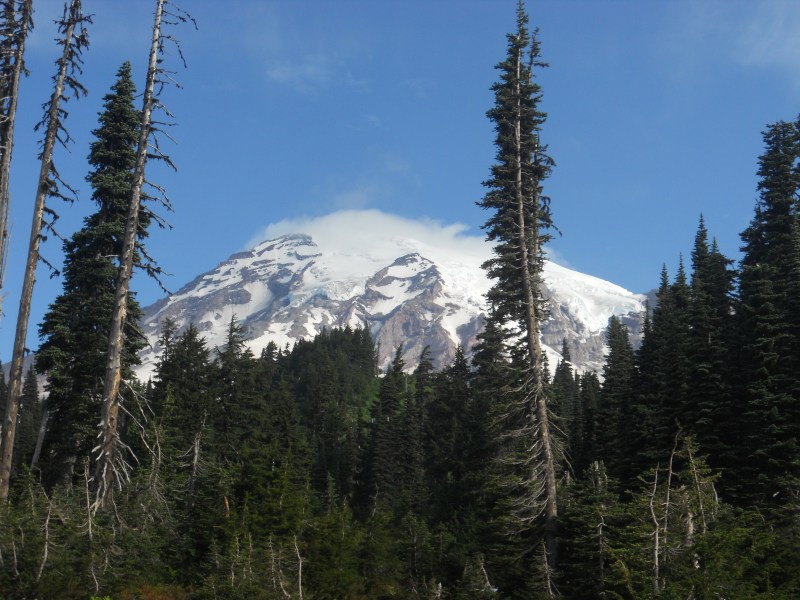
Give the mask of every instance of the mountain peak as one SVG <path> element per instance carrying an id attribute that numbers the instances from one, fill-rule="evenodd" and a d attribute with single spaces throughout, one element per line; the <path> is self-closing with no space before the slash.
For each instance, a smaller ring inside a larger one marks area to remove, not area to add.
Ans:
<path id="1" fill-rule="evenodd" d="M 260 242 L 248 251 L 235 254 L 212 270 L 196 278 L 172 296 L 145 309 L 143 326 L 152 347 L 143 354 L 140 377 L 146 379 L 154 370 L 160 324 L 167 316 L 175 321 L 180 331 L 191 322 L 205 335 L 209 348 L 222 347 L 230 320 L 234 317 L 246 328 L 249 346 L 256 354 L 271 341 L 282 347 L 303 338 L 311 338 L 325 328 L 369 326 L 378 347 L 380 365 L 387 364 L 401 343 L 408 368 L 413 370 L 424 347 L 429 345 L 437 368 L 450 363 L 459 344 L 469 353 L 483 324 L 484 296 L 491 285 L 480 265 L 487 257 L 473 250 L 479 245 L 470 246 L 471 253 L 443 252 L 430 243 L 395 236 L 389 241 L 396 254 L 370 247 L 361 249 L 348 244 L 337 248 L 317 244 L 309 234 L 291 233 Z M 568 338 L 573 361 L 579 369 L 600 370 L 603 361 L 605 325 L 612 314 L 622 316 L 635 331 L 643 310 L 644 297 L 589 276 L 547 262 L 544 275 L 547 297 L 551 299 L 550 319 L 543 324 L 542 338 L 554 362 L 563 339 Z"/>

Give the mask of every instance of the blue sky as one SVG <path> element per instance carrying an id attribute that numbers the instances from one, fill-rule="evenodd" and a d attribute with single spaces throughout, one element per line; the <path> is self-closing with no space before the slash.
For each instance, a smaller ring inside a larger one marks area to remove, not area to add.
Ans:
<path id="1" fill-rule="evenodd" d="M 490 89 L 514 22 L 515 0 L 339 0 L 335 1 L 185 0 L 199 26 L 176 29 L 189 67 L 184 71 L 174 53 L 167 57 L 184 89 L 167 91 L 163 98 L 177 118 L 171 154 L 179 172 L 152 166 L 147 176 L 167 188 L 175 207 L 171 231 L 152 231 L 149 249 L 171 275 L 164 283 L 174 290 L 244 246 L 277 222 L 320 217 L 339 210 L 372 209 L 448 227 L 460 222 L 464 235 L 478 235 L 486 216 L 476 205 L 494 155 L 492 126 L 484 114 L 493 101 Z M 557 165 L 545 185 L 561 235 L 549 247 L 557 262 L 641 292 L 656 286 L 663 262 L 674 273 L 680 252 L 688 255 L 701 211 L 724 252 L 736 256 L 740 233 L 752 215 L 761 132 L 767 123 L 796 118 L 800 108 L 800 3 L 793 1 L 552 1 L 528 1 L 532 25 L 539 27 L 543 58 L 552 65 L 540 75 L 548 117 L 543 136 Z M 77 204 L 61 207 L 60 233 L 69 236 L 92 210 L 85 158 L 102 100 L 123 60 L 132 60 L 136 85 L 142 86 L 154 1 L 85 0 L 85 10 L 94 14 L 83 79 L 90 96 L 69 102 L 67 126 L 75 139 L 68 152 L 58 148 L 55 159 L 63 176 L 81 192 Z M 38 134 L 32 132 L 47 97 L 57 51 L 51 22 L 62 10 L 58 1 L 36 0 L 36 26 L 26 56 L 31 75 L 22 83 L 12 174 L 12 237 L 0 332 L 0 358 L 9 358 L 35 187 Z M 37 323 L 61 286 L 43 268 L 39 271 L 28 346 L 35 348 Z M 143 305 L 155 301 L 162 293 L 140 273 L 133 281 Z M 61 264 L 60 241 L 49 239 L 42 252 L 53 264 Z"/>

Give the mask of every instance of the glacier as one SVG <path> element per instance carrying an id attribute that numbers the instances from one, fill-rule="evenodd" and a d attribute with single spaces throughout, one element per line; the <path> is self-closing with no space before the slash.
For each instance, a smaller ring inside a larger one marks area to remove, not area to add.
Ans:
<path id="1" fill-rule="evenodd" d="M 210 271 L 200 275 L 173 294 L 144 309 L 142 326 L 150 346 L 143 351 L 137 374 L 145 381 L 153 374 L 159 350 L 158 339 L 164 319 L 174 319 L 179 331 L 194 322 L 212 350 L 223 346 L 232 317 L 245 327 L 248 347 L 257 355 L 271 341 L 282 347 L 289 347 L 301 338 L 311 338 L 325 328 L 369 326 L 376 343 L 379 365 L 384 368 L 401 343 L 407 369 L 414 369 L 424 347 L 429 344 L 437 369 L 450 362 L 460 344 L 468 353 L 484 323 L 485 295 L 491 284 L 480 265 L 491 256 L 491 245 L 475 237 L 432 239 L 417 235 L 386 234 L 375 244 L 375 233 L 354 227 L 352 235 L 335 236 L 326 232 L 289 233 L 257 243 L 249 250 L 236 253 Z M 605 350 L 604 332 L 609 318 L 615 314 L 630 328 L 634 341 L 640 334 L 646 298 L 607 281 L 546 261 L 543 276 L 550 317 L 542 324 L 542 340 L 552 367 L 559 359 L 563 339 L 567 340 L 573 364 L 578 371 L 601 371 Z"/>

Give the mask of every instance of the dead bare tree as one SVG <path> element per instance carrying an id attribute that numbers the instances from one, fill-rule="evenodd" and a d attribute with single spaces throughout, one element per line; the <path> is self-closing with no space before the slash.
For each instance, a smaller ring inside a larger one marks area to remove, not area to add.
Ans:
<path id="1" fill-rule="evenodd" d="M 32 0 L 4 0 L 0 6 L 1 15 L 0 30 L 2 37 L 0 44 L 0 263 L 0 290 L 2 290 L 5 273 L 8 239 L 8 218 L 10 203 L 9 185 L 10 169 L 13 147 L 13 138 L 20 78 L 26 71 L 24 65 L 24 50 L 28 32 L 33 27 L 32 18 Z M 0 294 L 0 309 L 2 306 L 2 298 Z"/>
<path id="2" fill-rule="evenodd" d="M 157 277 L 160 271 L 137 242 L 141 212 L 144 186 L 149 185 L 167 209 L 171 208 L 163 188 L 145 180 L 145 167 L 148 159 L 161 160 L 174 169 L 172 161 L 160 148 L 159 134 L 165 134 L 162 126 L 170 124 L 153 120 L 154 110 L 160 109 L 168 118 L 172 116 L 158 98 L 165 84 L 175 83 L 170 72 L 163 67 L 161 58 L 167 43 L 173 44 L 181 58 L 180 45 L 174 37 L 163 32 L 163 26 L 193 20 L 187 13 L 173 6 L 166 0 L 157 0 L 153 26 L 141 117 L 140 134 L 121 255 L 108 346 L 98 446 L 94 448 L 95 466 L 94 475 L 95 497 L 92 509 L 96 511 L 111 502 L 114 487 L 120 488 L 128 478 L 128 463 L 123 455 L 119 432 L 121 361 L 124 342 L 123 332 L 127 313 L 131 277 L 134 265 L 142 267 L 150 274 Z M 163 227 L 164 221 L 149 210 L 147 214 Z M 144 263 L 137 264 L 137 255 L 144 256 Z"/>
<path id="3" fill-rule="evenodd" d="M 659 467 L 657 464 L 654 474 L 653 486 L 649 501 L 649 508 L 650 514 L 653 524 L 653 548 L 652 552 L 653 564 L 653 578 L 652 582 L 654 595 L 658 596 L 661 588 L 660 577 L 661 535 L 660 535 L 662 528 L 658 517 L 656 513 L 656 497 L 658 489 L 658 481 Z"/>
<path id="4" fill-rule="evenodd" d="M 50 100 L 44 104 L 45 114 L 35 129 L 44 128 L 45 132 L 40 154 L 41 166 L 36 192 L 27 260 L 17 321 L 9 379 L 9 391 L 2 436 L 2 450 L 0 460 L 0 499 L 7 499 L 18 409 L 22 388 L 23 362 L 36 268 L 41 258 L 39 251 L 43 228 L 52 229 L 52 223 L 57 217 L 55 211 L 46 205 L 46 198 L 53 197 L 70 200 L 61 190 L 74 194 L 73 190 L 61 179 L 52 159 L 56 141 L 66 146 L 71 139 L 63 124 L 68 112 L 61 105 L 68 100 L 70 92 L 76 98 L 87 93 L 76 77 L 82 73 L 82 53 L 88 46 L 88 33 L 85 25 L 91 22 L 91 17 L 83 14 L 81 0 L 70 0 L 59 23 L 59 31 L 63 37 L 58 42 L 63 48 L 62 55 L 56 62 L 57 72 L 53 79 L 54 87 Z M 51 219 L 45 222 L 45 214 Z"/>

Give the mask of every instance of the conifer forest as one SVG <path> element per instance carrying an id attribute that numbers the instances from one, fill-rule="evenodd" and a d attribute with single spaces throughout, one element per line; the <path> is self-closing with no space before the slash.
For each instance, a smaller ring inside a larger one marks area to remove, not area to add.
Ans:
<path id="1" fill-rule="evenodd" d="M 542 129 L 540 73 L 545 67 L 535 27 L 520 0 L 493 87 L 494 104 L 485 108 L 495 132 L 495 161 L 474 177 L 483 181 L 484 232 L 495 251 L 483 267 L 492 282 L 484 328 L 474 348 L 460 348 L 451 364 L 435 371 L 429 349 L 416 364 L 405 364 L 400 347 L 387 369 L 379 369 L 369 328 L 332 329 L 288 348 L 271 344 L 258 356 L 246 347 L 246 330 L 232 318 L 223 347 L 209 347 L 199 329 L 162 322 L 155 375 L 145 382 L 133 375 L 145 342 L 137 325 L 141 312 L 131 275 L 160 277 L 160 269 L 147 250 L 148 228 L 162 226 L 169 192 L 146 178 L 148 164 L 170 164 L 165 123 L 173 118 L 159 97 L 181 52 L 162 58 L 164 46 L 178 44 L 182 29 L 194 27 L 191 15 L 166 0 L 152 0 L 155 8 L 146 79 L 135 83 L 130 63 L 121 64 L 104 99 L 86 165 L 94 213 L 63 239 L 64 265 L 52 265 L 64 286 L 40 323 L 28 323 L 40 242 L 64 205 L 50 202 L 73 193 L 53 164 L 70 126 L 64 100 L 82 97 L 81 68 L 92 25 L 79 0 L 67 0 L 60 25 L 59 56 L 40 128 L 41 170 L 13 356 L 0 393 L 0 599 L 162 600 L 217 599 L 650 599 L 800 599 L 800 118 L 764 125 L 762 148 L 752 148 L 758 187 L 752 220 L 741 225 L 741 260 L 724 256 L 700 215 L 694 243 L 676 273 L 653 274 L 657 292 L 638 340 L 617 317 L 608 322 L 606 363 L 600 373 L 575 371 L 565 342 L 560 362 L 547 364 L 539 330 L 548 313 L 540 279 L 548 241 L 557 230 L 558 200 L 547 196 L 547 179 L 555 165 Z M 6 215 L 14 133 L 14 119 L 33 0 L 2 0 L 0 54 L 0 216 Z M 24 359 L 28 326 L 41 340 L 30 369 Z M 0 265 L 4 266 L 9 223 L 0 221 Z M 3 306 L 6 324 L 14 318 L 13 306 Z"/>

